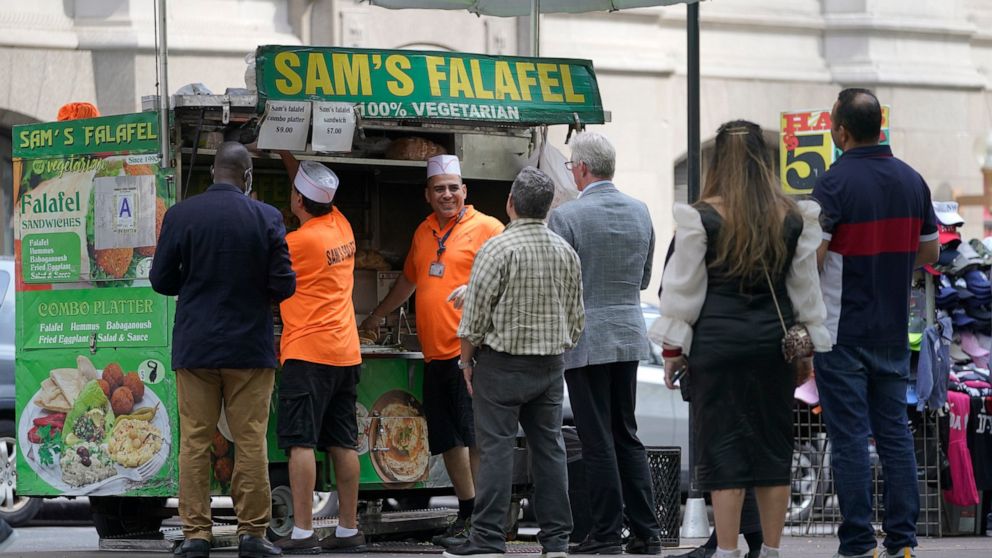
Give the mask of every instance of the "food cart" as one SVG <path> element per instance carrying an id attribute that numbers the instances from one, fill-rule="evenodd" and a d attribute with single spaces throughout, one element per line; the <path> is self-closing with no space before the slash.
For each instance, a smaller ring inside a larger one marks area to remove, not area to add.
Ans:
<path id="1" fill-rule="evenodd" d="M 241 141 L 253 150 L 255 197 L 282 210 L 289 231 L 298 225 L 288 208 L 291 182 L 278 156 L 265 147 L 289 149 L 299 159 L 318 160 L 331 167 L 342 180 L 334 203 L 352 223 L 357 243 L 354 301 L 359 322 L 384 297 L 401 270 L 414 230 L 430 211 L 424 200 L 426 157 L 444 152 L 458 155 L 473 206 L 506 222 L 505 201 L 516 171 L 541 148 L 540 125 L 602 123 L 604 118 L 592 63 L 584 60 L 508 57 L 446 52 L 259 46 L 247 88 L 212 94 L 175 95 L 169 115 L 170 164 L 163 165 L 158 145 L 163 135 L 154 106 L 142 113 L 15 127 L 14 136 L 15 251 L 17 262 L 17 347 L 16 364 L 18 493 L 31 496 L 89 496 L 103 548 L 135 548 L 133 538 L 159 538 L 166 500 L 178 494 L 179 423 L 170 352 L 175 301 L 152 291 L 147 279 L 163 215 L 170 206 L 209 187 L 212 157 L 222 141 Z M 382 499 L 452 493 L 442 460 L 429 457 L 422 407 L 423 356 L 416 341 L 415 308 L 411 301 L 387 317 L 377 344 L 364 345 L 356 418 L 359 424 L 363 531 L 372 536 L 435 531 L 446 526 L 448 511 L 383 513 Z M 286 456 L 275 446 L 274 413 L 270 415 L 269 454 L 273 501 L 272 535 L 282 536 L 293 528 Z M 212 445 L 213 494 L 228 494 L 234 448 L 223 417 Z M 529 486 L 523 443 L 513 464 L 518 498 Z M 317 491 L 334 490 L 330 460 L 320 461 Z M 413 443 L 396 443 L 396 431 L 412 433 Z M 281 325 L 276 316 L 276 345 Z"/>

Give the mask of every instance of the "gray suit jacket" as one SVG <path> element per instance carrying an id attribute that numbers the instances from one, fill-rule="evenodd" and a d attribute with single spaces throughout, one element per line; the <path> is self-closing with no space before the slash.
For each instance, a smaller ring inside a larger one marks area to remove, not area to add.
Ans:
<path id="1" fill-rule="evenodd" d="M 620 192 L 613 183 L 597 186 L 577 199 L 563 204 L 550 213 L 548 226 L 571 244 L 581 258 L 583 293 L 586 317 L 585 329 L 576 347 L 565 353 L 565 370 L 593 365 L 646 359 L 650 352 L 640 302 L 640 291 L 646 288 L 650 280 L 655 239 L 652 223 L 647 207 L 644 203 Z"/>

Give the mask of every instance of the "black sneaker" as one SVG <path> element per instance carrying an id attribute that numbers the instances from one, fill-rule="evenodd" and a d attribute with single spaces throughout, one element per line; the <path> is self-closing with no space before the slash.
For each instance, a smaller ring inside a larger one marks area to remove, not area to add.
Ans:
<path id="1" fill-rule="evenodd" d="M 286 536 L 274 542 L 275 546 L 279 547 L 284 554 L 321 554 L 321 548 L 318 540 L 315 534 L 311 534 L 308 538 L 294 539 L 290 536 Z"/>
<path id="2" fill-rule="evenodd" d="M 457 558 L 470 556 L 474 558 L 503 558 L 505 555 L 505 551 L 494 550 L 480 547 L 469 541 L 461 545 L 449 548 L 442 553 L 443 558 Z"/>
<path id="3" fill-rule="evenodd" d="M 450 548 L 467 543 L 470 525 L 470 518 L 466 519 L 457 518 L 449 524 L 444 533 L 436 536 L 432 538 L 432 544 L 446 548 Z"/>
<path id="4" fill-rule="evenodd" d="M 636 536 L 632 536 L 626 546 L 624 551 L 628 554 L 655 555 L 660 554 L 662 546 L 661 541 L 659 536 L 653 536 L 646 538 L 641 538 Z"/>
<path id="5" fill-rule="evenodd" d="M 366 551 L 366 540 L 364 534 L 359 530 L 356 534 L 348 537 L 337 537 L 336 531 L 332 531 L 330 535 L 319 541 L 319 545 L 323 552 L 334 553 L 358 553 Z"/>
<path id="6" fill-rule="evenodd" d="M 187 539 L 175 547 L 173 555 L 177 558 L 208 558 L 210 554 L 211 545 L 209 541 L 202 539 Z"/>
<path id="7" fill-rule="evenodd" d="M 568 551 L 569 554 L 589 554 L 616 555 L 622 553 L 622 548 L 619 541 L 599 541 L 588 537 L 579 543 L 570 547 Z"/>
<path id="8" fill-rule="evenodd" d="M 265 538 L 257 537 L 245 534 L 239 537 L 238 554 L 239 558 L 263 558 L 271 556 L 282 556 L 282 550 L 275 546 Z"/>

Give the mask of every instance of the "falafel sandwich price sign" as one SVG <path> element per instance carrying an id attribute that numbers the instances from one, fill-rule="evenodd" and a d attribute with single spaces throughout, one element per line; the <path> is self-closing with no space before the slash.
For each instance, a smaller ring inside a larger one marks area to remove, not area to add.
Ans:
<path id="1" fill-rule="evenodd" d="M 361 117 L 370 119 L 475 121 L 512 124 L 568 124 L 578 120 L 588 124 L 604 124 L 604 113 L 592 61 L 579 59 L 512 57 L 450 52 L 285 46 L 266 45 L 256 50 L 256 70 L 260 109 L 264 108 L 266 100 L 343 102 L 357 105 Z"/>

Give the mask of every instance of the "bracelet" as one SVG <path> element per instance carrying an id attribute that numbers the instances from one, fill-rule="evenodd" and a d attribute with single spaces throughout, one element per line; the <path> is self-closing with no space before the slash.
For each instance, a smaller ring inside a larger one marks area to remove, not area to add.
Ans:
<path id="1" fill-rule="evenodd" d="M 662 349 L 662 358 L 676 358 L 682 356 L 683 353 L 681 348 L 677 348 L 673 349 Z"/>

